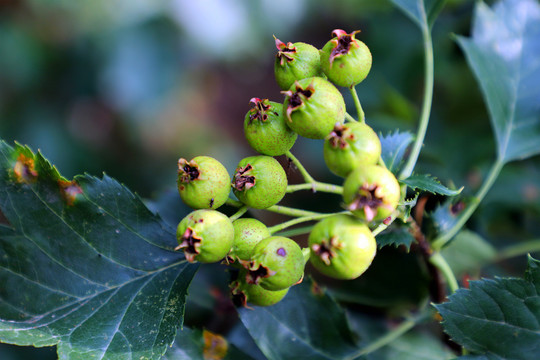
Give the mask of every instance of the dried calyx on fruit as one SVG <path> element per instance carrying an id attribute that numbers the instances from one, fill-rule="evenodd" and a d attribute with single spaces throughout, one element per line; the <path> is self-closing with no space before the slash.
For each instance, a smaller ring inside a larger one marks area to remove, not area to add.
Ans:
<path id="1" fill-rule="evenodd" d="M 368 125 L 361 123 L 347 123 L 345 124 L 336 124 L 330 134 L 326 137 L 323 148 L 324 159 L 327 166 L 333 173 L 339 176 L 346 177 L 349 173 L 360 165 L 369 164 L 376 164 L 381 156 L 381 143 L 376 133 Z"/>
<path id="2" fill-rule="evenodd" d="M 347 176 L 344 185 L 343 198 L 347 208 L 356 216 L 367 221 L 378 220 L 382 220 L 391 215 L 396 208 L 398 204 L 400 196 L 400 187 L 398 181 L 390 171 L 383 167 L 376 165 L 361 165 Z"/>
<path id="3" fill-rule="evenodd" d="M 283 169 L 277 160 L 269 156 L 260 155 L 245 158 L 239 162 L 232 183 L 233 191 L 236 196 L 241 202 L 250 207 L 258 209 L 264 209 L 276 204 L 282 199 L 286 192 L 287 186 L 287 177 Z"/>
<path id="4" fill-rule="evenodd" d="M 247 113 L 244 120 L 244 132 L 246 139 L 252 148 L 258 152 L 265 155 L 274 156 L 282 155 L 292 148 L 298 135 L 288 127 L 282 114 L 283 106 L 282 104 L 270 101 L 267 99 L 253 98 L 249 101 L 252 107 Z"/>
<path id="5" fill-rule="evenodd" d="M 286 96 L 283 107 L 287 125 L 295 132 L 304 137 L 315 139 L 324 139 L 332 130 L 336 123 L 342 123 L 345 115 L 345 103 L 343 97 L 337 88 L 328 81 L 318 77 L 314 77 L 297 81 L 291 86 L 290 90 L 281 92 Z"/>
<path id="6" fill-rule="evenodd" d="M 314 267 L 322 273 L 328 276 L 339 279 L 352 279 L 356 278 L 366 271 L 370 265 L 376 253 L 376 241 L 369 228 L 357 219 L 349 215 L 344 215 L 340 214 L 329 217 L 321 221 L 315 225 L 309 237 L 309 245 L 311 252 L 310 261 Z"/>
<path id="7" fill-rule="evenodd" d="M 211 157 L 205 156 L 198 156 L 189 161 L 181 157 L 178 161 L 178 176 L 177 180 L 178 190 L 181 197 L 185 204 L 195 209 L 214 209 L 219 207 L 225 203 L 230 193 L 230 177 L 225 167 L 217 160 Z"/>
<path id="8" fill-rule="evenodd" d="M 197 262 L 207 263 L 216 262 L 224 258 L 232 248 L 234 236 L 234 229 L 232 223 L 228 217 L 221 213 L 215 210 L 204 209 L 194 211 L 186 216 L 179 224 L 177 228 L 177 240 L 179 244 L 174 250 L 183 250 L 186 258 L 190 262 Z"/>
<path id="9" fill-rule="evenodd" d="M 312 45 L 300 42 L 294 43 L 289 42 L 285 44 L 274 36 L 277 51 L 274 67 L 275 78 L 280 88 L 284 90 L 288 89 L 295 81 L 310 77 L 322 75 L 320 64 L 320 59 L 319 50 Z"/>
<path id="10" fill-rule="evenodd" d="M 372 62 L 372 56 L 368 47 L 362 42 L 356 39 L 355 36 L 360 31 L 355 31 L 349 34 L 340 29 L 336 29 L 332 33 L 333 38 L 327 42 L 320 52 L 322 69 L 330 81 L 339 86 L 351 87 L 363 81 L 367 76 L 371 68 Z"/>
<path id="11" fill-rule="evenodd" d="M 250 261 L 242 262 L 247 271 L 245 278 L 246 283 L 259 285 L 268 290 L 275 291 L 285 289 L 301 281 L 303 277 L 304 265 L 304 257 L 300 246 L 295 242 L 288 238 L 277 236 L 273 236 L 263 240 L 257 244 L 253 250 Z"/>

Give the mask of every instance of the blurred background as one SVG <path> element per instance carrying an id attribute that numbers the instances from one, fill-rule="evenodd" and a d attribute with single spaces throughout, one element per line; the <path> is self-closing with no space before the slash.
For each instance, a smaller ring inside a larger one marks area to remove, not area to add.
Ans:
<path id="1" fill-rule="evenodd" d="M 177 159 L 204 155 L 215 156 L 232 172 L 240 159 L 254 154 L 243 137 L 243 120 L 253 96 L 283 102 L 283 96 L 273 78 L 273 63 L 276 50 L 273 35 L 285 42 L 308 42 L 320 49 L 329 39 L 333 29 L 361 30 L 357 37 L 369 46 L 373 55 L 373 67 L 367 79 L 357 87 L 369 124 L 383 135 L 396 129 L 415 132 L 423 92 L 423 52 L 420 30 L 388 1 L 352 0 L 198 0 L 0 0 L 0 138 L 10 143 L 16 141 L 41 151 L 67 179 L 84 172 L 97 176 L 105 172 L 156 205 L 179 200 L 175 190 Z M 465 186 L 465 194 L 473 194 L 496 155 L 488 116 L 476 82 L 451 34 L 468 35 L 474 2 L 463 0 L 449 0 L 433 29 L 435 56 L 435 90 L 431 122 L 417 171 L 436 175 L 445 185 Z M 540 237 L 540 164 L 537 158 L 507 165 L 488 198 L 468 225 L 497 246 Z M 322 161 L 322 142 L 300 138 L 292 151 L 318 180 L 340 183 L 340 179 L 329 174 Z M 57 358 L 53 349 L 38 350 L 0 345 L 1 360 Z M 299 196 L 287 200 L 289 205 L 319 209 L 326 205 L 325 197 Z M 189 211 L 176 203 L 177 214 L 163 214 L 173 224 Z M 350 113 L 356 115 L 350 95 L 343 91 Z M 513 269 L 513 264 L 503 264 L 510 273 Z M 436 207 L 438 198 L 427 205 Z"/>

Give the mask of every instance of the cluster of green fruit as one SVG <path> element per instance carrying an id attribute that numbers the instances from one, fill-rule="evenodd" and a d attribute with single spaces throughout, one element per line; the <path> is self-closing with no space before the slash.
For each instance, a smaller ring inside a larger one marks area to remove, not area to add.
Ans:
<path id="1" fill-rule="evenodd" d="M 375 132 L 362 121 L 346 120 L 345 100 L 336 86 L 353 87 L 365 79 L 371 67 L 371 53 L 365 44 L 355 38 L 356 32 L 348 34 L 342 30 L 334 30 L 332 39 L 320 51 L 311 45 L 303 43 L 284 43 L 275 38 L 278 51 L 275 64 L 275 77 L 285 96 L 284 104 L 257 98 L 251 99 L 252 109 L 245 115 L 244 132 L 249 145 L 262 155 L 247 157 L 239 162 L 232 179 L 224 166 L 214 158 L 199 155 L 190 161 L 181 158 L 178 163 L 178 190 L 183 201 L 195 210 L 180 222 L 177 230 L 178 250 L 183 250 L 187 260 L 208 263 L 222 260 L 240 270 L 231 285 L 232 296 L 237 304 L 267 306 L 280 301 L 286 294 L 289 288 L 303 279 L 305 266 L 308 261 L 323 274 L 340 279 L 352 279 L 358 277 L 369 267 L 376 253 L 376 242 L 368 224 L 385 219 L 395 211 L 400 197 L 400 187 L 394 175 L 381 164 L 381 143 Z M 216 209 L 229 201 L 230 189 L 245 208 L 265 209 L 279 203 L 287 191 L 288 185 L 286 173 L 274 156 L 288 155 L 298 135 L 312 139 L 324 139 L 324 159 L 330 171 L 345 178 L 342 195 L 348 213 L 331 215 L 316 223 L 309 236 L 309 248 L 303 249 L 294 241 L 285 237 L 273 236 L 266 225 L 256 219 L 246 218 L 231 219 Z"/>

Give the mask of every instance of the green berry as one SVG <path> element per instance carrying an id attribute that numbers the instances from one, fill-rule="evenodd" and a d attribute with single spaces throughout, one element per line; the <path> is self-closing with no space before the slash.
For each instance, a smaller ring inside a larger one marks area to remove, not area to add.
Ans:
<path id="1" fill-rule="evenodd" d="M 274 37 L 278 52 L 276 56 L 274 67 L 275 77 L 277 83 L 282 90 L 288 90 L 295 81 L 310 77 L 318 76 L 322 75 L 319 50 L 313 46 L 302 42 L 293 43 L 289 42 L 286 44 Z"/>
<path id="2" fill-rule="evenodd" d="M 320 52 L 321 60 L 321 66 L 328 79 L 338 86 L 351 87 L 361 82 L 367 77 L 372 65 L 372 56 L 368 47 L 362 42 L 356 39 L 355 36 L 359 31 L 355 31 L 349 35 L 344 30 L 337 29 L 332 32 L 333 39 L 327 42 Z"/>
<path id="3" fill-rule="evenodd" d="M 287 124 L 293 131 L 304 137 L 314 139 L 324 139 L 332 130 L 335 124 L 343 122 L 345 114 L 345 103 L 342 95 L 337 88 L 328 81 L 318 77 L 313 77 L 300 80 L 291 86 L 290 90 L 283 92 L 286 96 L 284 103 L 284 112 Z"/>
<path id="4" fill-rule="evenodd" d="M 268 290 L 275 291 L 285 289 L 301 281 L 303 277 L 304 267 L 304 257 L 300 246 L 295 242 L 288 238 L 277 236 L 273 236 L 263 240 L 256 245 L 252 253 L 251 261 L 245 264 L 247 271 L 246 278 L 246 282 L 250 284 L 257 284 Z"/>
<path id="5" fill-rule="evenodd" d="M 239 162 L 232 182 L 233 192 L 240 201 L 249 207 L 259 209 L 264 209 L 276 204 L 282 199 L 286 192 L 287 186 L 287 177 L 285 172 L 277 160 L 271 157 L 262 155 L 260 156 L 254 156 L 245 158 Z"/>
<path id="6" fill-rule="evenodd" d="M 357 217 L 368 221 L 377 220 L 382 220 L 390 216 L 397 206 L 400 198 L 400 187 L 398 182 L 394 175 L 390 171 L 383 167 L 376 165 L 361 165 L 348 175 L 343 186 L 343 199 L 348 209 Z"/>
<path id="7" fill-rule="evenodd" d="M 230 257 L 234 259 L 245 260 L 249 260 L 253 249 L 257 243 L 266 238 L 271 236 L 267 226 L 258 220 L 251 218 L 241 218 L 233 221 L 234 233 L 234 241 Z"/>
<path id="8" fill-rule="evenodd" d="M 190 262 L 196 262 L 207 263 L 216 262 L 224 258 L 229 252 L 233 245 L 234 233 L 234 229 L 231 221 L 227 216 L 215 210 L 204 209 L 194 211 L 186 216 L 179 224 L 177 230 L 177 240 L 179 245 L 175 250 L 183 249 L 186 259 Z"/>
<path id="9" fill-rule="evenodd" d="M 349 215 L 340 214 L 326 218 L 315 225 L 310 234 L 309 239 L 309 245 L 311 252 L 310 261 L 315 268 L 323 274 L 338 279 L 355 279 L 365 272 L 370 265 L 376 253 L 377 244 L 374 237 L 369 228 L 357 219 Z"/>
<path id="10" fill-rule="evenodd" d="M 325 162 L 328 168 L 335 174 L 342 177 L 346 177 L 350 172 L 359 166 L 365 164 L 376 164 L 381 156 L 381 143 L 376 133 L 368 125 L 360 123 L 349 123 L 345 124 L 337 124 L 332 131 L 326 138 L 324 143 L 323 152 Z"/>
<path id="11" fill-rule="evenodd" d="M 290 289 L 288 288 L 276 291 L 265 290 L 262 286 L 254 284 L 249 284 L 239 278 L 241 280 L 233 282 L 230 286 L 233 303 L 237 306 L 246 307 L 248 302 L 249 303 L 256 306 L 270 306 L 276 304 L 284 298 Z"/>
<path id="12" fill-rule="evenodd" d="M 247 140 L 251 147 L 261 154 L 272 156 L 277 156 L 285 154 L 294 144 L 298 135 L 286 125 L 284 117 L 282 115 L 283 105 L 266 99 L 253 98 L 249 101 L 254 107 L 246 114 L 244 122 L 244 133 Z"/>
<path id="13" fill-rule="evenodd" d="M 178 176 L 177 181 L 179 194 L 185 204 L 195 209 L 216 209 L 225 203 L 228 198 L 230 191 L 230 177 L 225 167 L 217 160 L 211 157 L 205 156 L 198 156 L 189 161 L 181 157 L 178 162 Z"/>

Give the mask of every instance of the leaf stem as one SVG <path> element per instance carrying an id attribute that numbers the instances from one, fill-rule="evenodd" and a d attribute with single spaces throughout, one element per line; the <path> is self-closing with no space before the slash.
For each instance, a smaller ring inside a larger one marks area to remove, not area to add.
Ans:
<path id="1" fill-rule="evenodd" d="M 414 327 L 418 323 L 423 320 L 431 314 L 427 310 L 419 315 L 402 322 L 400 325 L 388 332 L 384 335 L 372 342 L 355 353 L 345 358 L 345 360 L 353 360 L 365 355 L 373 352 L 387 345 L 403 335 Z"/>
<path id="2" fill-rule="evenodd" d="M 456 278 L 446 259 L 442 256 L 440 252 L 434 252 L 429 259 L 430 263 L 440 270 L 440 271 L 445 278 L 447 282 L 450 289 L 451 293 L 453 293 L 458 290 L 459 286 Z"/>
<path id="3" fill-rule="evenodd" d="M 506 248 L 501 250 L 496 257 L 494 261 L 502 261 L 514 257 L 524 255 L 531 253 L 540 252 L 540 239 L 535 239 L 515 245 Z"/>
<path id="4" fill-rule="evenodd" d="M 349 89 L 353 98 L 354 103 L 358 113 L 358 121 L 362 123 L 365 123 L 365 115 L 360 102 L 355 86 L 351 86 Z"/>
<path id="5" fill-rule="evenodd" d="M 307 183 L 291 185 L 287 186 L 286 193 L 290 193 L 301 190 L 307 190 L 318 191 L 337 194 L 341 195 L 343 191 L 343 187 L 337 185 L 319 182 L 316 181 L 312 183 Z"/>
<path id="6" fill-rule="evenodd" d="M 343 211 L 343 212 L 323 214 L 317 215 L 307 216 L 296 218 L 274 226 L 268 228 L 270 234 L 280 231 L 294 225 L 304 222 L 322 219 L 326 217 L 327 217 L 338 214 L 345 214 L 350 213 L 347 211 Z"/>
<path id="7" fill-rule="evenodd" d="M 299 209 L 278 205 L 274 205 L 270 207 L 262 210 L 265 210 L 286 215 L 293 217 L 302 217 L 307 216 L 322 215 L 322 213 L 315 212 Z M 245 205 L 239 201 L 229 198 L 226 202 L 227 205 L 234 207 L 240 208 Z"/>
<path id="8" fill-rule="evenodd" d="M 422 109 L 419 126 L 417 132 L 415 141 L 409 157 L 399 176 L 399 179 L 403 179 L 407 178 L 411 175 L 419 156 L 424 140 L 426 134 L 430 116 L 433 96 L 434 70 L 433 46 L 430 29 L 427 24 L 427 20 L 425 10 L 423 6 L 419 6 L 423 20 L 422 31 L 424 46 L 425 72 L 424 85 L 424 95 Z"/>
<path id="9" fill-rule="evenodd" d="M 311 232 L 312 229 L 314 225 L 308 225 L 310 226 L 306 226 L 292 229 L 276 234 L 272 234 L 287 237 L 291 237 L 299 235 L 307 234 L 307 233 Z"/>
<path id="10" fill-rule="evenodd" d="M 314 183 L 316 182 L 313 177 L 309 174 L 305 168 L 297 158 L 289 151 L 288 150 L 285 154 L 295 165 L 298 168 L 302 175 L 306 183 Z"/>
<path id="11" fill-rule="evenodd" d="M 358 120 L 357 120 L 353 117 L 347 112 L 345 114 L 346 119 L 350 121 L 351 122 L 358 122 Z"/>
<path id="12" fill-rule="evenodd" d="M 263 210 L 265 210 L 286 215 L 293 217 L 297 217 L 316 216 L 325 215 L 322 213 L 314 212 L 300 209 L 292 208 L 284 206 L 278 205 L 274 205 L 270 207 Z"/>
<path id="13" fill-rule="evenodd" d="M 229 217 L 229 218 L 231 221 L 231 222 L 239 218 L 247 212 L 248 208 L 248 207 L 244 205 L 245 206 L 240 207 L 238 211 L 234 214 Z"/>
<path id="14" fill-rule="evenodd" d="M 498 159 L 493 165 L 487 177 L 471 202 L 459 216 L 459 218 L 455 224 L 446 232 L 435 239 L 432 244 L 432 248 L 437 251 L 443 248 L 457 233 L 465 224 L 472 215 L 487 193 L 497 178 L 504 164 L 502 160 Z"/>

